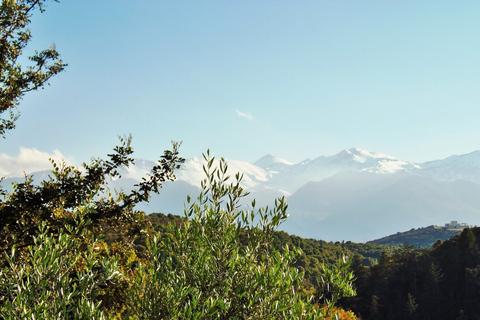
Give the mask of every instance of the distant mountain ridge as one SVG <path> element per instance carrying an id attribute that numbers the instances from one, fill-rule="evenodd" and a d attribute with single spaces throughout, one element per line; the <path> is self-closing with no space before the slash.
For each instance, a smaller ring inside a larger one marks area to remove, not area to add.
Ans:
<path id="1" fill-rule="evenodd" d="M 321 156 L 314 159 L 308 159 L 295 164 L 273 155 L 267 155 L 252 163 L 228 159 L 229 174 L 243 173 L 242 185 L 251 193 L 244 203 L 248 205 L 254 197 L 261 206 L 273 205 L 275 197 L 285 196 L 289 205 L 290 217 L 283 226 L 284 230 L 302 237 L 330 240 L 349 240 L 359 242 L 375 239 L 404 230 L 430 225 L 439 225 L 451 220 L 465 221 L 470 224 L 480 225 L 480 151 L 422 163 L 408 162 L 380 152 L 373 152 L 358 148 L 351 148 L 330 156 Z M 148 212 L 162 212 L 182 215 L 187 194 L 195 197 L 198 193 L 201 181 L 204 177 L 202 156 L 186 159 L 181 170 L 176 172 L 177 181 L 167 183 L 159 196 L 154 198 L 149 205 L 139 208 Z M 155 165 L 153 161 L 137 159 L 135 165 L 121 171 L 123 179 L 111 182 L 112 188 L 130 188 Z M 19 181 L 18 177 L 10 177 L 1 183 L 7 188 L 10 181 Z M 43 172 L 34 175 L 40 178 L 47 174 Z"/>

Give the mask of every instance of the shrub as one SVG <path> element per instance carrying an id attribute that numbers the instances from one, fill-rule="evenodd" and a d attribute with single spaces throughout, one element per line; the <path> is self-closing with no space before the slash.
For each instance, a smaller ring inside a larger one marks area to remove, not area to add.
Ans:
<path id="1" fill-rule="evenodd" d="M 46 222 L 40 226 L 38 235 L 34 237 L 34 244 L 24 248 L 20 254 L 16 252 L 15 245 L 10 254 L 6 254 L 7 265 L 0 272 L 0 290 L 1 294 L 0 311 L 0 318 L 6 319 L 106 319 L 100 308 L 101 302 L 100 298 L 104 293 L 106 288 L 122 281 L 122 277 L 114 260 L 101 258 L 101 246 L 94 238 L 90 238 L 85 231 L 90 221 L 84 219 L 85 215 L 95 210 L 87 205 L 76 212 L 75 217 L 76 227 L 68 226 L 56 236 L 50 234 Z"/>
<path id="2" fill-rule="evenodd" d="M 228 166 L 225 160 L 221 159 L 218 167 L 213 167 L 214 158 L 209 158 L 207 153 L 205 170 L 207 177 L 202 183 L 202 190 L 196 202 L 192 203 L 188 202 L 185 212 L 186 219 L 183 225 L 170 224 L 163 237 L 154 237 L 149 244 L 151 255 L 151 263 L 141 264 L 137 270 L 135 290 L 131 291 L 129 308 L 131 315 L 141 319 L 303 319 L 322 318 L 327 310 L 316 308 L 312 300 L 302 300 L 297 291 L 302 282 L 303 275 L 292 266 L 301 253 L 299 250 L 286 247 L 279 251 L 273 247 L 273 233 L 287 217 L 287 206 L 284 199 L 277 199 L 274 209 L 262 208 L 256 210 L 254 201 L 250 210 L 240 210 L 240 200 L 247 194 L 240 185 L 241 177 L 238 173 L 234 182 L 229 183 L 230 179 L 226 174 Z"/>
<path id="3" fill-rule="evenodd" d="M 206 178 L 202 183 L 202 192 L 193 204 L 188 199 L 182 223 L 170 223 L 163 233 L 154 234 L 148 242 L 141 261 L 128 246 L 104 243 L 92 235 L 97 229 L 92 227 L 90 217 L 95 216 L 99 202 L 93 196 L 75 211 L 56 212 L 60 216 L 69 215 L 68 223 L 62 226 L 43 221 L 31 244 L 13 245 L 4 258 L 4 268 L 0 272 L 0 319 L 104 319 L 108 318 L 127 319 L 333 319 L 341 315 L 345 319 L 354 319 L 347 313 L 332 306 L 339 297 L 352 294 L 351 288 L 352 274 L 347 272 L 349 262 L 341 260 L 335 268 L 324 268 L 322 296 L 327 304 L 320 308 L 313 298 L 305 298 L 298 292 L 302 289 L 303 274 L 293 266 L 302 250 L 285 247 L 275 248 L 274 234 L 278 227 L 287 217 L 287 206 L 283 198 L 277 199 L 274 208 L 256 208 L 254 200 L 249 210 L 241 210 L 240 201 L 247 194 L 240 185 L 241 175 L 237 174 L 233 183 L 226 174 L 228 166 L 225 160 L 221 159 L 218 167 L 213 167 L 214 159 L 206 155 Z"/>

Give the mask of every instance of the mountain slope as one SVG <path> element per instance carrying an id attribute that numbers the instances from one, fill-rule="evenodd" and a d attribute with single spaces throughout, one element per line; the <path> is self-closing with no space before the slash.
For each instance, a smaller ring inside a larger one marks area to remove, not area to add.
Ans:
<path id="1" fill-rule="evenodd" d="M 414 172 L 419 175 L 431 178 L 435 180 L 444 181 L 467 180 L 480 184 L 480 151 L 476 151 L 471 153 L 462 155 L 455 155 L 442 160 L 430 161 L 419 165 L 421 169 Z"/>
<path id="2" fill-rule="evenodd" d="M 381 176 L 370 173 L 349 172 L 340 174 L 316 183 L 310 183 L 299 190 L 288 199 L 290 204 L 290 219 L 283 225 L 286 231 L 295 234 L 319 239 L 340 240 L 349 240 L 361 242 L 379 238 L 399 231 L 432 224 L 441 225 L 451 220 L 457 220 L 464 221 L 470 224 L 480 224 L 480 186 L 469 181 L 439 182 L 426 178 L 403 173 L 392 175 Z"/>

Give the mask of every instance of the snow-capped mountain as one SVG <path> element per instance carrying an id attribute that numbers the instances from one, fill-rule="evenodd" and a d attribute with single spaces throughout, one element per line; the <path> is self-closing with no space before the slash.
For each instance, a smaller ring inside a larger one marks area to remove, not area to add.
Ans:
<path id="1" fill-rule="evenodd" d="M 480 151 L 475 151 L 468 154 L 451 156 L 443 160 L 431 161 L 420 164 L 420 170 L 416 173 L 419 175 L 431 178 L 435 180 L 444 181 L 466 180 L 480 184 Z"/>
<path id="2" fill-rule="evenodd" d="M 272 173 L 277 173 L 284 170 L 288 167 L 293 165 L 293 164 L 281 158 L 269 154 L 265 156 L 254 162 L 254 166 L 255 165 L 268 171 Z"/>
<path id="3" fill-rule="evenodd" d="M 364 171 L 383 174 L 407 171 L 420 168 L 416 164 L 400 160 L 388 155 L 376 152 L 371 152 L 358 148 L 351 148 L 353 149 L 344 150 L 332 156 L 321 156 L 312 160 L 308 159 L 299 163 L 294 165 L 286 166 L 271 178 L 266 184 L 271 188 L 282 190 L 288 195 L 292 194 L 302 186 L 311 181 L 320 181 L 341 172 L 350 171 Z"/>
<path id="4" fill-rule="evenodd" d="M 442 224 L 451 220 L 456 220 L 480 226 L 480 151 L 423 163 L 414 163 L 398 159 L 389 155 L 353 147 L 330 156 L 321 156 L 294 164 L 273 155 L 266 155 L 253 163 L 228 159 L 228 174 L 233 177 L 238 172 L 243 174 L 242 184 L 250 194 L 245 205 L 255 198 L 260 206 L 273 205 L 275 198 L 285 196 L 289 205 L 290 218 L 283 226 L 284 230 L 301 236 L 329 240 L 366 241 L 393 233 L 432 224 Z M 153 198 L 150 204 L 138 208 L 147 212 L 166 212 L 182 215 L 187 194 L 195 198 L 199 192 L 200 182 L 206 177 L 203 169 L 204 161 L 202 157 L 194 157 L 187 160 L 176 173 L 177 181 L 165 183 L 160 195 Z M 135 165 L 121 170 L 122 178 L 111 182 L 111 188 L 130 189 L 146 175 L 156 162 L 138 159 Z M 25 178 L 10 177 L 1 183 L 7 189 L 12 181 L 21 181 Z M 34 173 L 34 178 L 41 180 L 47 177 L 47 172 Z"/>
<path id="5" fill-rule="evenodd" d="M 247 162 L 227 159 L 228 167 L 227 174 L 233 177 L 237 172 L 243 173 L 243 186 L 246 188 L 253 188 L 269 180 L 269 174 L 267 170 L 253 164 Z M 182 180 L 199 187 L 201 181 L 205 178 L 205 174 L 203 170 L 204 160 L 202 157 L 195 157 L 186 160 L 179 171 L 176 172 L 177 179 Z M 213 166 L 218 166 L 219 159 L 216 159 Z"/>

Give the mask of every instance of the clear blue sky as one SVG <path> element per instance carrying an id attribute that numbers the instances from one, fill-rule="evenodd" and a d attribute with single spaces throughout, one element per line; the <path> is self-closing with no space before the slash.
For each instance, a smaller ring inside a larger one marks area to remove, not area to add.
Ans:
<path id="1" fill-rule="evenodd" d="M 21 116 L 15 129 L 1 142 L 0 153 L 17 155 L 21 146 L 51 153 L 56 149 L 79 162 L 109 153 L 120 135 L 131 133 L 137 157 L 154 160 L 170 146 L 170 140 L 183 141 L 181 152 L 184 157 L 198 156 L 209 148 L 215 155 L 252 162 L 268 153 L 296 162 L 354 147 L 383 152 L 408 161 L 422 162 L 480 149 L 480 1 L 252 1 L 64 0 L 59 3 L 49 2 L 45 14 L 35 13 L 31 27 L 33 38 L 30 49 L 41 49 L 54 42 L 68 66 L 65 72 L 54 78 L 45 90 L 28 94 L 20 105 Z"/>

